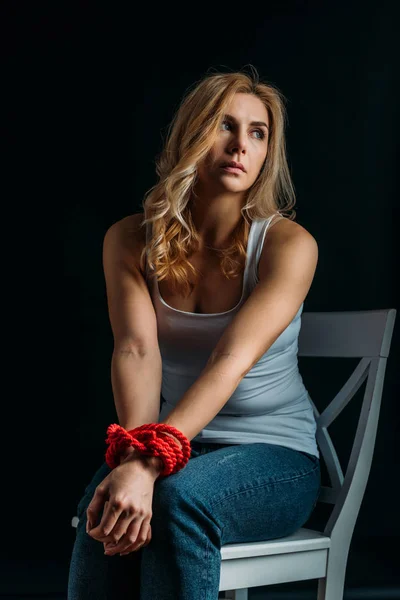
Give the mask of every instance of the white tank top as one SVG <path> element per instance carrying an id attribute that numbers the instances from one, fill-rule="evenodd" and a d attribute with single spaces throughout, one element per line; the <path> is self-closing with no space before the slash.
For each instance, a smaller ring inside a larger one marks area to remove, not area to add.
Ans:
<path id="1" fill-rule="evenodd" d="M 298 349 L 298 337 L 301 325 L 302 303 L 295 317 L 268 350 L 242 379 L 234 392 L 219 412 L 192 441 L 233 444 L 261 442 L 282 445 L 320 457 L 316 439 L 316 423 L 310 398 L 298 369 L 297 353 Z M 233 309 L 221 313 L 201 314 L 175 309 L 167 304 L 161 296 L 156 278 L 151 276 L 146 262 L 146 278 L 157 319 L 158 339 L 162 360 L 162 383 L 161 394 L 163 401 L 158 422 L 162 421 L 176 405 L 184 394 L 200 375 L 219 339 L 259 281 L 257 271 L 265 237 L 275 214 L 267 219 L 253 219 L 249 233 L 241 299 Z M 150 239 L 150 224 L 146 225 L 146 240 Z"/>

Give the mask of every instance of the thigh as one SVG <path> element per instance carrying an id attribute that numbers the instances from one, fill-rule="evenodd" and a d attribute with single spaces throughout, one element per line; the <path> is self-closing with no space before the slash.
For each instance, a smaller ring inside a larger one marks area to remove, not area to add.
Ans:
<path id="1" fill-rule="evenodd" d="M 192 452 L 192 457 L 184 468 L 174 475 L 156 481 L 154 493 L 155 509 L 162 508 L 173 512 L 176 507 L 181 505 L 180 499 L 185 498 L 185 502 L 193 502 L 196 506 L 201 505 L 210 514 L 221 531 L 221 545 L 249 541 L 258 541 L 282 537 L 293 533 L 308 520 L 317 501 L 321 486 L 319 458 L 279 445 L 261 443 L 232 445 Z"/>

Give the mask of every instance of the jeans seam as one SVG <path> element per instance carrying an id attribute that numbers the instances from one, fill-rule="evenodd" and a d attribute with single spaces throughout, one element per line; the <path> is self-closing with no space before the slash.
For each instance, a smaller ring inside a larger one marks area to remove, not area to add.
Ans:
<path id="1" fill-rule="evenodd" d="M 265 487 L 269 487 L 272 485 L 294 481 L 300 478 L 314 473 L 318 470 L 318 466 L 315 469 L 294 477 L 283 479 L 275 481 L 271 481 L 267 483 L 261 484 L 256 487 L 253 487 L 250 489 L 255 490 Z M 217 502 L 210 502 L 210 507 L 212 508 L 216 506 L 222 502 L 228 499 L 249 491 L 250 490 L 247 489 L 236 492 L 218 500 Z"/>
<path id="2" fill-rule="evenodd" d="M 206 541 L 206 560 L 204 561 L 203 574 L 205 573 L 205 600 L 206 600 L 207 596 L 208 596 L 209 584 L 209 555 L 210 543 L 208 539 Z"/>

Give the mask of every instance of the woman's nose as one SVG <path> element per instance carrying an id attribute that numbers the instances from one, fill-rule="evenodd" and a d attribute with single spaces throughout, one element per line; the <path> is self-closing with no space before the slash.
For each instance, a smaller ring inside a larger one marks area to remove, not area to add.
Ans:
<path id="1" fill-rule="evenodd" d="M 230 146 L 231 152 L 235 152 L 242 153 L 246 151 L 246 149 L 247 141 L 244 133 L 238 132 L 233 135 L 233 139 L 231 141 Z"/>

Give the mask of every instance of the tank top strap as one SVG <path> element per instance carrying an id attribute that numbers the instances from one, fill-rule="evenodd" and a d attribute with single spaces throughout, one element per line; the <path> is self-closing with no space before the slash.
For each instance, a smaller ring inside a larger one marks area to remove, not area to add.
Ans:
<path id="1" fill-rule="evenodd" d="M 259 231 L 259 235 L 257 240 L 256 247 L 255 264 L 257 269 L 264 243 L 265 236 L 267 231 L 270 227 L 272 223 L 276 223 L 277 222 L 285 217 L 278 211 L 270 217 L 263 222 L 260 230 Z"/>
<path id="2" fill-rule="evenodd" d="M 278 210 L 272 217 L 271 219 L 271 223 L 274 222 L 274 223 L 277 222 L 282 219 L 285 218 Z M 273 218 L 276 217 L 276 219 Z"/>

